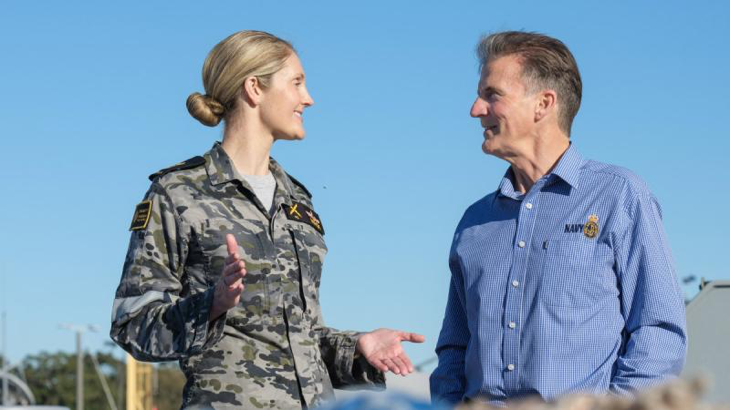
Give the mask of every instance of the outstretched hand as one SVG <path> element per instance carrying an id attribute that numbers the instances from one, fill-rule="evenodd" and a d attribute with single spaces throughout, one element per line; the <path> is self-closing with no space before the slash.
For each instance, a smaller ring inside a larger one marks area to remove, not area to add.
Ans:
<path id="1" fill-rule="evenodd" d="M 401 346 L 402 341 L 421 343 L 425 340 L 424 336 L 418 334 L 389 329 L 382 328 L 361 335 L 358 340 L 356 349 L 371 365 L 384 372 L 390 371 L 404 376 L 413 372 L 414 368 L 410 360 Z"/>
<path id="2" fill-rule="evenodd" d="M 235 237 L 231 234 L 226 234 L 226 242 L 228 255 L 225 260 L 225 265 L 221 276 L 215 286 L 213 304 L 209 316 L 209 320 L 212 321 L 239 303 L 241 294 L 244 288 L 242 279 L 246 274 L 245 263 L 240 258 L 238 254 L 238 246 Z"/>

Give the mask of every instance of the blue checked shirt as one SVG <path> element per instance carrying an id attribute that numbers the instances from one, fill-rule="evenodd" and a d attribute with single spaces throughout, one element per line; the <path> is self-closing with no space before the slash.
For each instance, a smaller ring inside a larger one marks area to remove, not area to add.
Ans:
<path id="1" fill-rule="evenodd" d="M 449 260 L 452 275 L 444 321 L 436 349 L 440 361 L 430 380 L 432 399 L 456 402 L 469 398 L 482 399 L 498 404 L 510 398 L 536 394 L 547 400 L 569 392 L 628 393 L 680 373 L 686 354 L 685 308 L 662 223 L 660 207 L 642 180 L 626 169 L 583 159 L 571 145 L 551 173 L 539 179 L 526 195 L 514 191 L 509 169 L 497 191 L 481 199 L 467 209 L 455 232 Z"/>

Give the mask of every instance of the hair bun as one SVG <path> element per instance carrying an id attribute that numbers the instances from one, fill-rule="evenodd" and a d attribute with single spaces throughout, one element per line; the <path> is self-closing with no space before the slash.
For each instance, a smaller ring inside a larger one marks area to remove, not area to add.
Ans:
<path id="1" fill-rule="evenodd" d="M 213 97 L 195 92 L 188 97 L 186 104 L 189 113 L 196 119 L 204 125 L 213 127 L 219 124 L 225 112 L 225 107 Z"/>

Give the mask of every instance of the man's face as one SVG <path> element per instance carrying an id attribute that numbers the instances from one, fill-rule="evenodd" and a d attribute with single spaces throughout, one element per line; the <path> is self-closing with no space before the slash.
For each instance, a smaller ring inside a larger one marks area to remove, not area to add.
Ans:
<path id="1" fill-rule="evenodd" d="M 528 149 L 531 144 L 535 120 L 536 97 L 529 93 L 521 77 L 521 66 L 518 55 L 507 55 L 488 62 L 482 69 L 480 81 L 478 85 L 478 96 L 471 108 L 470 115 L 475 118 L 479 118 L 484 129 L 484 141 L 481 148 L 485 153 L 502 158 L 511 157 Z"/>

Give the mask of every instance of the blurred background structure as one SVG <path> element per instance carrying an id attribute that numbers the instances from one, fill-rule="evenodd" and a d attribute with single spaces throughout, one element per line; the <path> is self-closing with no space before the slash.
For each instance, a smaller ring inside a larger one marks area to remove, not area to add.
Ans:
<path id="1" fill-rule="evenodd" d="M 701 291 L 687 306 L 687 321 L 689 345 L 686 365 L 682 373 L 683 377 L 702 376 L 707 377 L 710 383 L 706 397 L 710 402 L 730 404 L 730 354 L 727 349 L 730 344 L 730 321 L 727 317 L 730 313 L 730 280 L 718 280 L 707 283 L 702 278 Z"/>

